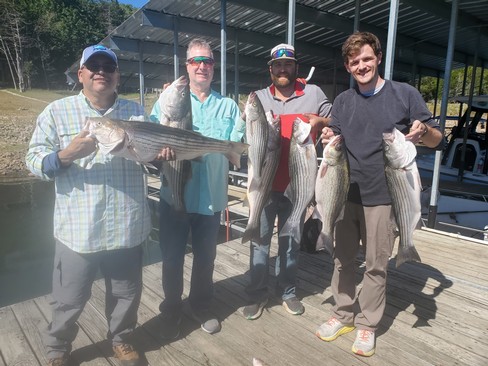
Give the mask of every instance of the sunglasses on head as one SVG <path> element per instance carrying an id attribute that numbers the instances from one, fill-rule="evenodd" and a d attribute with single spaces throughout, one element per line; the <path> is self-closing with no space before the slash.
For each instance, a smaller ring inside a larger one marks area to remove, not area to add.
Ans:
<path id="1" fill-rule="evenodd" d="M 90 71 L 93 72 L 97 72 L 102 71 L 108 73 L 114 73 L 118 67 L 114 64 L 105 64 L 91 63 L 87 63 L 83 65 Z"/>
<path id="2" fill-rule="evenodd" d="M 274 52 L 273 53 L 272 58 L 289 57 L 290 57 L 294 58 L 295 56 L 293 51 L 288 49 L 282 48 L 283 49 L 279 49 Z"/>
<path id="3" fill-rule="evenodd" d="M 198 56 L 190 58 L 189 58 L 186 63 L 192 66 L 201 66 L 199 65 L 203 62 L 205 65 L 209 65 L 210 66 L 215 64 L 215 60 L 213 58 L 205 56 Z"/>

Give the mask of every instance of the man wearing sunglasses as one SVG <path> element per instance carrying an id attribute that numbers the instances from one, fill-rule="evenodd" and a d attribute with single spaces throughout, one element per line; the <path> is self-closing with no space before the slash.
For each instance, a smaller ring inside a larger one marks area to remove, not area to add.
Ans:
<path id="1" fill-rule="evenodd" d="M 287 44 L 279 44 L 270 51 L 271 58 L 268 63 L 272 85 L 256 92 L 266 112 L 271 110 L 275 116 L 279 114 L 281 122 L 281 159 L 274 180 L 270 200 L 264 209 L 261 218 L 261 243 L 251 242 L 250 281 L 246 289 L 249 298 L 250 304 L 243 309 L 243 314 L 246 319 L 253 320 L 259 318 L 268 300 L 268 288 L 269 256 L 271 240 L 273 235 L 275 218 L 278 217 L 278 232 L 282 228 L 292 211 L 292 203 L 284 194 L 290 181 L 288 164 L 293 121 L 298 117 L 312 125 L 312 137 L 316 136 L 321 129 L 327 125 L 331 104 L 322 90 L 315 85 L 306 84 L 303 79 L 297 80 L 298 66 L 294 46 Z M 278 233 L 278 257 L 276 258 L 277 294 L 281 299 L 283 305 L 287 312 L 294 315 L 301 315 L 304 311 L 304 307 L 295 294 L 296 284 L 296 276 L 300 243 L 295 241 L 291 236 L 280 237 Z"/>
<path id="2" fill-rule="evenodd" d="M 103 116 L 114 119 L 128 119 L 132 116 L 144 115 L 144 108 L 137 103 L 117 98 L 116 88 L 119 81 L 118 62 L 115 53 L 100 44 L 85 48 L 83 52 L 78 73 L 79 82 L 83 85 L 82 91 L 77 95 L 54 101 L 39 115 L 26 158 L 27 167 L 37 176 L 45 180 L 54 180 L 56 191 L 54 217 L 55 252 L 52 288 L 52 320 L 43 336 L 49 366 L 67 366 L 73 342 L 78 330 L 77 321 L 91 295 L 91 288 L 99 270 L 104 277 L 106 287 L 105 310 L 108 321 L 108 338 L 121 365 L 132 366 L 142 363 L 138 353 L 131 345 L 130 336 L 137 324 L 137 314 L 142 288 L 142 245 L 151 230 L 150 213 L 146 198 L 142 167 L 138 163 L 119 157 L 104 155 L 97 150 L 96 142 L 84 128 L 86 118 Z"/>
<path id="3" fill-rule="evenodd" d="M 188 302 L 190 315 L 201 325 L 201 329 L 210 334 L 218 332 L 221 328 L 220 322 L 212 310 L 212 303 L 214 290 L 213 281 L 213 274 L 217 240 L 220 224 L 221 211 L 227 207 L 227 201 L 229 162 L 222 154 L 208 154 L 201 159 L 191 161 L 191 177 L 186 183 L 184 193 L 185 213 L 175 211 L 171 204 L 171 191 L 168 186 L 162 185 L 160 196 L 160 241 L 163 268 L 162 282 L 164 294 L 164 300 L 160 305 L 162 325 L 161 334 L 164 339 L 175 339 L 179 336 L 182 317 L 183 269 L 186 248 L 190 232 L 193 257 L 191 280 Z M 240 141 L 244 133 L 245 124 L 240 118 L 240 112 L 238 106 L 232 99 L 224 97 L 211 88 L 214 72 L 214 59 L 210 45 L 204 39 L 194 39 L 188 44 L 186 67 L 188 75 L 191 94 L 192 120 L 193 130 L 205 136 L 223 140 Z M 160 107 L 156 101 L 150 116 L 151 120 L 159 123 Z"/>

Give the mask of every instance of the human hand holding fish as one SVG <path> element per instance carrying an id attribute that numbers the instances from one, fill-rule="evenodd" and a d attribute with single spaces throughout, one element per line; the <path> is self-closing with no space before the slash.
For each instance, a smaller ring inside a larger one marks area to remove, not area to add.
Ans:
<path id="1" fill-rule="evenodd" d="M 176 154 L 173 149 L 172 149 L 169 147 L 164 147 L 159 153 L 156 157 L 155 160 L 162 161 L 172 161 L 176 160 Z"/>
<path id="2" fill-rule="evenodd" d="M 322 130 L 322 135 L 321 133 L 320 139 L 324 145 L 328 144 L 332 139 L 335 135 L 333 131 L 328 127 L 324 127 Z"/>
<path id="3" fill-rule="evenodd" d="M 317 136 L 318 132 L 323 130 L 324 127 L 327 127 L 330 121 L 330 118 L 326 117 L 319 116 L 315 114 L 311 113 L 304 113 L 303 116 L 307 118 L 312 128 L 312 132 L 313 136 Z"/>
<path id="4" fill-rule="evenodd" d="M 426 124 L 418 120 L 415 120 L 412 124 L 412 125 L 409 132 L 405 137 L 405 139 L 410 141 L 415 144 L 419 142 L 428 131 L 428 128 Z"/>
<path id="5" fill-rule="evenodd" d="M 76 160 L 87 156 L 94 152 L 97 148 L 97 140 L 91 135 L 89 131 L 84 129 L 77 135 L 65 149 L 59 151 L 58 154 L 62 166 L 68 166 Z"/>

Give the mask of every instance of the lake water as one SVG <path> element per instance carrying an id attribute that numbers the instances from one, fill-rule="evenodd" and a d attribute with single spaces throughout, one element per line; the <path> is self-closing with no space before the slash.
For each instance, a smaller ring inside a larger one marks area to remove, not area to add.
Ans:
<path id="1" fill-rule="evenodd" d="M 51 280 L 54 252 L 53 223 L 54 195 L 54 183 L 32 179 L 27 181 L 19 182 L 0 182 L 0 307 L 1 307 L 51 293 Z M 144 264 L 150 264 L 161 260 L 156 231 L 150 236 L 156 240 L 145 243 Z"/>
<path id="2" fill-rule="evenodd" d="M 0 183 L 0 306 L 3 306 L 45 294 L 50 292 L 53 255 L 54 251 L 53 225 L 54 187 L 52 183 L 30 180 L 24 182 Z"/>

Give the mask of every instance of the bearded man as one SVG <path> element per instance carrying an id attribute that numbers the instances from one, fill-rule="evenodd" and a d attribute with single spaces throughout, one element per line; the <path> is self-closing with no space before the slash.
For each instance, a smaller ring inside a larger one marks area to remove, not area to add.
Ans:
<path id="1" fill-rule="evenodd" d="M 260 239 L 259 243 L 251 241 L 250 250 L 250 280 L 246 290 L 250 304 L 244 307 L 243 314 L 246 319 L 253 320 L 259 318 L 268 300 L 269 255 L 271 239 L 273 235 L 275 220 L 278 216 L 278 256 L 276 260 L 277 294 L 281 299 L 282 303 L 287 312 L 294 315 L 301 315 L 304 311 L 304 307 L 295 294 L 296 284 L 296 276 L 300 243 L 296 241 L 290 236 L 279 237 L 279 233 L 290 215 L 292 210 L 292 203 L 284 194 L 290 181 L 288 163 L 293 121 L 298 117 L 312 125 L 312 137 L 316 137 L 318 132 L 327 126 L 332 105 L 322 90 L 316 85 L 307 84 L 303 79 L 297 79 L 298 69 L 298 62 L 295 56 L 295 50 L 293 46 L 288 44 L 279 44 L 270 51 L 271 58 L 268 62 L 272 85 L 264 89 L 255 91 L 266 112 L 273 111 L 274 117 L 279 116 L 281 121 L 281 159 L 274 180 L 270 199 L 265 207 L 261 216 Z"/>

